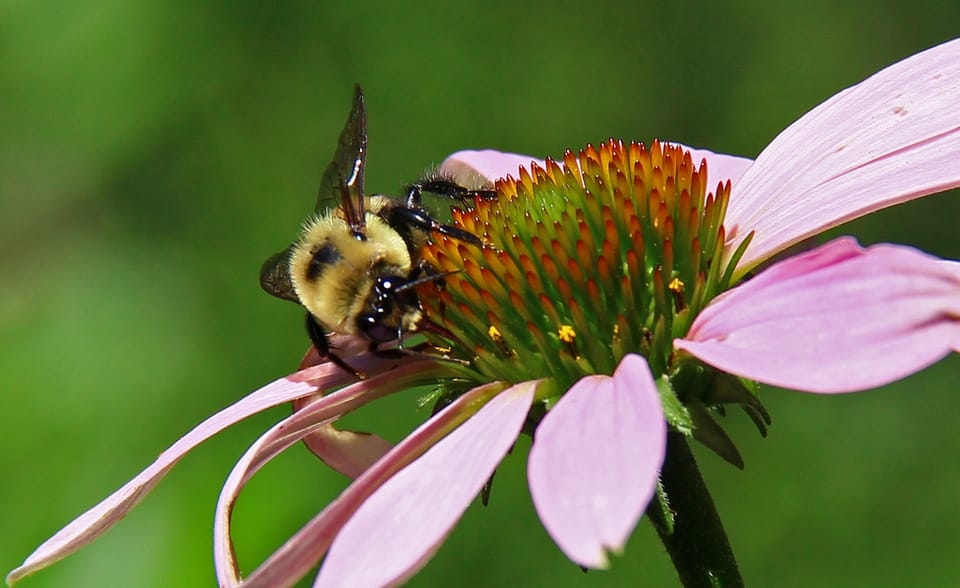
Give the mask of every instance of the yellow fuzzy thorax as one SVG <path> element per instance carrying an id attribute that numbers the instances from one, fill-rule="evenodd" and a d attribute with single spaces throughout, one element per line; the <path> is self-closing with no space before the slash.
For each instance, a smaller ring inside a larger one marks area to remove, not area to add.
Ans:
<path id="1" fill-rule="evenodd" d="M 376 214 L 383 206 L 376 198 L 372 198 L 365 216 L 365 240 L 360 240 L 355 237 L 339 211 L 318 218 L 308 223 L 291 257 L 290 275 L 297 296 L 301 303 L 326 329 L 343 334 L 356 334 L 355 318 L 367 300 L 377 275 L 385 272 L 405 276 L 409 274 L 412 265 L 407 246 L 401 235 Z M 336 253 L 336 259 L 325 265 L 319 273 L 310 278 L 311 261 L 318 250 L 328 244 Z M 376 274 L 372 271 L 376 266 L 379 270 Z"/>

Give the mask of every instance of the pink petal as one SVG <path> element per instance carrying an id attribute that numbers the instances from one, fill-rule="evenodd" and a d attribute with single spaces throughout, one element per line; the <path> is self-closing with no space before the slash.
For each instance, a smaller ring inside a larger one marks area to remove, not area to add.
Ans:
<path id="1" fill-rule="evenodd" d="M 447 157 L 438 170 L 440 174 L 449 176 L 460 184 L 467 186 L 492 185 L 495 180 L 510 175 L 518 178 L 520 167 L 530 169 L 532 163 L 537 163 L 541 168 L 545 165 L 544 161 L 533 157 L 518 154 L 502 152 L 489 150 L 466 150 L 457 152 Z"/>
<path id="2" fill-rule="evenodd" d="M 883 70 L 852 88 L 842 91 L 799 119 L 775 138 L 733 188 L 726 220 L 732 243 L 738 243 L 750 231 L 757 231 L 739 266 L 743 273 L 778 251 L 805 238 L 878 209 L 960 185 L 960 40 L 954 40 L 910 57 Z"/>
<path id="3" fill-rule="evenodd" d="M 929 365 L 948 354 L 960 339 L 960 275 L 943 261 L 907 247 L 880 244 L 863 250 L 852 238 L 840 238 L 814 250 L 775 264 L 754 278 L 715 299 L 695 320 L 685 339 L 676 339 L 675 346 L 722 370 L 768 384 L 813 392 L 849 392 L 875 387 L 900 379 Z"/>
<path id="4" fill-rule="evenodd" d="M 587 376 L 578 381 L 547 414 L 537 429 L 528 460 L 528 478 L 534 505 L 547 531 L 565 554 L 575 563 L 590 568 L 607 567 L 606 550 L 617 552 L 622 549 L 654 494 L 666 447 L 666 425 L 655 383 L 644 358 L 637 355 L 626 355 L 612 376 Z"/>
<path id="5" fill-rule="evenodd" d="M 383 586 L 399 584 L 412 575 L 431 557 L 515 441 L 533 400 L 536 382 L 525 382 L 501 392 L 464 423 L 412 463 L 389 479 L 361 505 L 335 538 L 314 586 Z"/>
<path id="6" fill-rule="evenodd" d="M 272 427 L 250 447 L 232 471 L 221 491 L 214 522 L 214 551 L 215 567 L 221 586 L 238 586 L 240 581 L 230 536 L 230 518 L 234 504 L 242 488 L 259 469 L 282 451 L 319 429 L 328 428 L 330 423 L 344 414 L 365 404 L 391 393 L 407 389 L 428 378 L 440 377 L 440 368 L 435 361 L 428 359 L 410 359 L 395 369 L 370 377 L 317 399 Z M 290 584 L 295 583 L 302 575 L 293 578 Z"/>
<path id="7" fill-rule="evenodd" d="M 323 364 L 297 373 L 269 384 L 205 420 L 162 453 L 150 466 L 108 497 L 63 528 L 41 545 L 17 568 L 8 574 L 6 581 L 11 584 L 73 553 L 102 535 L 137 505 L 181 458 L 199 444 L 233 424 L 269 408 L 315 393 L 318 389 L 341 386 L 354 378 L 332 364 Z M 398 361 L 368 355 L 357 359 L 357 368 L 369 373 L 377 373 L 395 366 Z"/>

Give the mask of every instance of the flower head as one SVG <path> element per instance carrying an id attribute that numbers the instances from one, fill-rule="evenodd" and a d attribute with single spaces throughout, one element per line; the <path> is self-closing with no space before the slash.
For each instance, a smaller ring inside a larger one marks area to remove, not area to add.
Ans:
<path id="1" fill-rule="evenodd" d="M 423 251 L 424 258 L 450 274 L 444 284 L 425 284 L 420 291 L 426 318 L 435 325 L 427 351 L 397 360 L 366 355 L 354 360 L 369 377 L 306 404 L 262 436 L 240 461 L 223 489 L 215 528 L 217 570 L 223 587 L 241 584 L 229 537 L 230 510 L 241 487 L 270 458 L 301 439 L 320 434 L 315 450 L 356 481 L 242 583 L 247 586 L 290 586 L 326 555 L 316 585 L 390 585 L 407 579 L 429 559 L 522 431 L 534 434 L 527 472 L 533 501 L 548 532 L 572 561 L 591 569 L 606 566 L 608 552 L 620 550 L 655 494 L 669 430 L 696 437 L 736 464 L 736 450 L 709 415 L 712 405 L 742 403 L 762 429 L 768 423 L 750 380 L 819 393 L 860 391 L 904 377 L 960 347 L 960 266 L 902 246 L 880 245 L 865 249 L 847 237 L 759 269 L 778 252 L 825 229 L 886 206 L 960 185 L 960 41 L 952 41 L 902 61 L 828 100 L 785 130 L 753 161 L 656 142 L 646 145 L 613 141 L 545 162 L 498 152 L 460 152 L 442 166 L 448 174 L 495 182 L 498 198 L 455 213 L 455 223 L 483 238 L 483 248 L 439 238 Z M 49 540 L 7 579 L 13 581 L 80 548 L 125 514 L 189 448 L 233 421 L 266 407 L 345 385 L 348 378 L 328 363 L 271 384 L 195 429 L 133 481 Z M 335 418 L 382 395 L 422 382 L 440 384 L 438 412 L 397 446 L 362 442 L 363 458 L 349 459 L 360 437 L 329 435 Z"/>
<path id="2" fill-rule="evenodd" d="M 624 143 L 612 140 L 596 148 L 590 146 L 576 154 L 568 150 L 561 164 L 550 160 L 520 169 L 518 180 L 508 176 L 497 183 L 497 199 L 477 199 L 473 208 L 454 211 L 454 222 L 485 240 L 480 248 L 442 237 L 425 247 L 424 259 L 452 275 L 443 283 L 421 286 L 421 298 L 427 318 L 452 334 L 453 348 L 479 372 L 478 379 L 521 381 L 550 377 L 561 391 L 586 375 L 611 374 L 627 352 L 643 354 L 658 376 L 669 371 L 674 339 L 686 333 L 691 321 L 716 294 L 728 288 L 734 262 L 724 259 L 726 237 L 723 222 L 730 191 L 729 179 L 707 194 L 707 164 L 695 165 L 689 152 L 675 145 Z"/>

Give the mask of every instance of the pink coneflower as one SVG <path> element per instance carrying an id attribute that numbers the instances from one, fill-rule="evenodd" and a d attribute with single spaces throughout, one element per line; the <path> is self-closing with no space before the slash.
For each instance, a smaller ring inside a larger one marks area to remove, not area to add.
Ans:
<path id="1" fill-rule="evenodd" d="M 767 417 L 755 396 L 753 381 L 816 393 L 852 392 L 890 383 L 927 366 L 960 347 L 960 266 L 899 245 L 862 246 L 845 237 L 762 268 L 775 254 L 824 230 L 874 210 L 960 185 L 960 41 L 952 41 L 911 57 L 834 96 L 782 132 L 754 161 L 655 142 L 648 146 L 611 141 L 552 161 L 487 151 L 455 153 L 442 167 L 446 173 L 496 179 L 497 197 L 455 214 L 455 221 L 484 239 L 483 249 L 439 238 L 425 249 L 423 257 L 452 274 L 441 287 L 426 285 L 421 292 L 425 315 L 450 336 L 429 335 L 429 347 L 401 359 L 360 356 L 351 361 L 370 378 L 354 383 L 334 365 L 313 366 L 264 388 L 197 427 L 130 483 L 54 536 L 7 578 L 11 582 L 80 548 L 122 517 L 192 446 L 239 419 L 267 407 L 346 385 L 310 402 L 266 433 L 242 458 L 225 485 L 216 517 L 215 552 L 221 586 L 241 584 L 229 537 L 229 515 L 237 494 L 249 477 L 278 452 L 308 436 L 317 454 L 356 481 L 244 581 L 247 586 L 290 586 L 324 558 L 316 586 L 392 585 L 410 577 L 431 557 L 522 431 L 533 435 L 527 475 L 534 504 L 548 532 L 571 561 L 590 569 L 607 566 L 607 552 L 619 552 L 644 512 L 651 513 L 666 543 L 675 531 L 665 500 L 678 509 L 671 480 L 685 437 L 693 436 L 736 464 L 740 456 L 711 416 L 715 405 L 740 403 L 763 429 Z M 439 412 L 394 448 L 377 438 L 332 430 L 335 418 L 375 398 L 421 383 L 438 384 Z M 736 575 L 736 566 L 714 561 L 698 564 L 671 551 L 682 578 Z"/>

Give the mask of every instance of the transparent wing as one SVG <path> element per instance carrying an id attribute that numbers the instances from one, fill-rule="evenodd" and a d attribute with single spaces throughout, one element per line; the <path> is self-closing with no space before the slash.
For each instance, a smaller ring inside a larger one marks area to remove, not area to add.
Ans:
<path id="1" fill-rule="evenodd" d="M 367 143 L 366 116 L 364 98 L 358 83 L 354 88 L 353 107 L 340 135 L 336 152 L 333 159 L 327 167 L 321 179 L 315 210 L 319 213 L 323 213 L 338 205 L 342 210 L 345 218 L 351 229 L 357 235 L 363 234 L 365 226 L 364 207 L 364 171 Z"/>
<path id="2" fill-rule="evenodd" d="M 263 265 L 260 272 L 260 285 L 268 293 L 279 298 L 299 303 L 289 272 L 290 257 L 293 251 L 293 245 L 285 250 L 270 257 Z"/>

